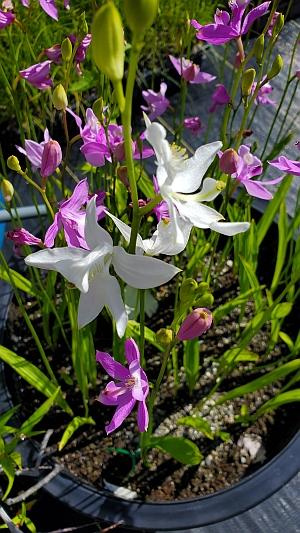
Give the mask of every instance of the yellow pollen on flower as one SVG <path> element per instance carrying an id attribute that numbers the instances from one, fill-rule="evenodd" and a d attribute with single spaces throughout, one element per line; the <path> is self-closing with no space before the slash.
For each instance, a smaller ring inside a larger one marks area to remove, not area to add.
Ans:
<path id="1" fill-rule="evenodd" d="M 131 377 L 126 380 L 125 381 L 125 386 L 129 388 L 132 388 L 135 384 L 136 381 L 134 377 Z"/>
<path id="2" fill-rule="evenodd" d="M 170 223 L 170 219 L 168 218 L 162 218 L 163 223 L 166 225 L 168 225 Z"/>
<path id="3" fill-rule="evenodd" d="M 216 188 L 218 191 L 222 191 L 226 186 L 225 182 L 224 182 L 220 180 L 219 181 L 218 180 L 216 184 Z"/>
<path id="4" fill-rule="evenodd" d="M 199 318 L 200 318 L 204 320 L 206 320 L 208 318 L 208 314 L 204 311 L 203 310 L 198 312 Z"/>
<path id="5" fill-rule="evenodd" d="M 187 150 L 184 148 L 179 146 L 175 143 L 172 143 L 171 145 L 171 149 L 173 157 L 173 158 L 181 160 L 187 159 L 188 157 Z"/>

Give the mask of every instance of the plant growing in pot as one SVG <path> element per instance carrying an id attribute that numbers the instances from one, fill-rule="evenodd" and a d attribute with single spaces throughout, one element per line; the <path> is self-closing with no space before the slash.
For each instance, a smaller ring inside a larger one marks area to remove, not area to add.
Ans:
<path id="1" fill-rule="evenodd" d="M 217 45 L 233 40 L 237 45 L 239 60 L 235 70 L 231 96 L 224 87 L 217 87 L 211 112 L 225 105 L 221 134 L 222 139 L 199 146 L 193 155 L 187 154 L 182 134 L 185 127 L 196 126 L 184 118 L 184 102 L 189 83 L 199 78 L 194 65 L 181 59 L 176 62 L 182 81 L 182 109 L 175 125 L 175 145 L 168 142 L 166 129 L 156 118 L 166 109 L 165 94 L 150 94 L 144 133 L 132 138 L 131 125 L 132 96 L 140 51 L 147 31 L 156 16 L 157 2 L 124 1 L 126 20 L 132 34 L 125 94 L 123 84 L 125 51 L 122 19 L 113 2 L 109 1 L 96 13 L 92 26 L 92 52 L 95 63 L 107 80 L 106 90 L 86 113 L 86 122 L 68 106 L 70 73 L 80 40 L 65 39 L 60 50 L 62 64 L 57 69 L 57 84 L 52 93 L 53 106 L 60 114 L 67 141 L 64 155 L 58 141 L 51 138 L 46 128 L 43 141 L 26 140 L 20 149 L 31 164 L 26 167 L 14 156 L 9 157 L 7 165 L 35 190 L 47 207 L 50 224 L 45 234 L 38 236 L 16 227 L 7 235 L 25 254 L 28 278 L 10 268 L 2 254 L 1 276 L 11 283 L 22 319 L 32 335 L 33 347 L 0 347 L 0 358 L 22 378 L 20 382 L 10 374 L 8 378 L 15 398 L 24 379 L 28 384 L 20 426 L 8 422 L 16 408 L 2 415 L 2 468 L 9 481 L 4 497 L 9 504 L 15 468 L 24 468 L 17 447 L 20 440 L 29 441 L 43 424 L 56 430 L 48 451 L 71 470 L 95 483 L 94 489 L 63 474 L 50 482 L 47 489 L 66 501 L 72 496 L 82 511 L 109 521 L 123 520 L 126 525 L 149 529 L 174 529 L 183 515 L 187 516 L 184 528 L 219 520 L 257 503 L 256 486 L 261 483 L 264 468 L 245 482 L 210 498 L 198 497 L 235 483 L 244 476 L 248 466 L 254 469 L 283 418 L 293 417 L 292 409 L 273 414 L 281 406 L 299 401 L 299 335 L 294 338 L 288 322 L 299 294 L 299 238 L 297 232 L 299 213 L 291 221 L 286 214 L 285 199 L 294 174 L 299 174 L 299 163 L 277 154 L 285 147 L 282 141 L 275 149 L 270 164 L 260 160 L 254 148 L 243 141 L 253 107 L 263 95 L 269 81 L 278 75 L 282 66 L 281 56 L 270 56 L 284 21 L 280 16 L 270 31 L 276 6 L 266 2 L 247 13 L 248 3 L 231 5 L 232 15 L 218 12 L 216 23 L 204 26 L 193 20 L 199 38 Z M 271 281 L 260 279 L 259 262 L 261 248 L 275 215 L 279 215 L 277 255 Z M 68 171 L 70 153 L 79 139 L 89 178 L 79 179 L 74 171 Z M 245 49 L 242 39 L 255 19 L 267 13 L 265 32 Z M 35 66 L 24 77 L 39 90 L 49 90 L 49 72 Z M 270 202 L 258 224 L 252 219 L 251 200 L 254 196 Z M 157 174 L 153 180 L 146 173 L 143 160 L 155 156 Z M 75 122 L 80 133 L 69 139 L 67 112 Z M 273 166 L 285 172 L 280 178 L 261 179 Z M 234 494 L 241 494 L 240 506 L 226 507 Z M 243 115 L 237 129 L 233 117 L 240 106 Z M 171 507 L 174 517 L 163 523 L 162 514 Z M 268 187 L 280 183 L 274 199 Z M 48 398 L 34 410 L 40 394 Z M 224 39 L 220 43 L 219 30 L 223 26 Z M 110 86 L 115 93 L 104 100 Z M 234 26 L 234 17 L 239 15 L 240 26 Z M 10 327 L 21 328 L 21 318 Z M 66 170 L 77 185 L 66 178 Z M 83 448 L 92 463 L 83 457 Z M 287 83 L 297 83 L 292 75 Z M 269 29 L 267 45 L 263 38 Z M 269 457 L 278 451 L 274 445 Z M 33 252 L 29 246 L 41 248 Z"/>

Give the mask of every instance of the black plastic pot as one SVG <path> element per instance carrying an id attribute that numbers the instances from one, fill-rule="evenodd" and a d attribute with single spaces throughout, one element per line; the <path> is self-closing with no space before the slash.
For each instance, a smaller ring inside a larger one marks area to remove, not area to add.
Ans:
<path id="1" fill-rule="evenodd" d="M 205 525 L 220 523 L 232 517 L 237 516 L 249 509 L 258 505 L 284 486 L 300 469 L 300 432 L 298 432 L 285 448 L 278 455 L 256 472 L 230 488 L 208 496 L 188 500 L 163 503 L 147 503 L 135 500 L 131 501 L 115 497 L 112 493 L 104 490 L 98 490 L 68 473 L 64 471 L 57 476 L 43 488 L 46 492 L 71 508 L 82 513 L 90 518 L 113 523 L 121 521 L 126 527 L 150 531 L 184 530 Z M 7 285 L 0 283 L 0 339 L 3 334 L 11 293 Z M 12 406 L 12 399 L 6 385 L 3 364 L 0 367 L 0 414 Z M 24 460 L 24 464 L 30 465 L 34 464 L 38 448 L 33 442 L 22 442 L 20 447 Z"/>

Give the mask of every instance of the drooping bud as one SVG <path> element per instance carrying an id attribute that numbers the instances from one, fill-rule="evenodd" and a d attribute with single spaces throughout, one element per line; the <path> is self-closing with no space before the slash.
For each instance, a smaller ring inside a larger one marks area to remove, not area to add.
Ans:
<path id="1" fill-rule="evenodd" d="M 221 171 L 226 174 L 231 175 L 237 172 L 237 168 L 239 159 L 239 157 L 237 153 L 234 149 L 230 148 L 224 151 L 221 157 L 219 162 L 219 166 Z"/>
<path id="2" fill-rule="evenodd" d="M 256 40 L 254 44 L 253 51 L 253 52 L 258 64 L 261 64 L 262 57 L 264 52 L 264 34 L 261 34 Z"/>
<path id="3" fill-rule="evenodd" d="M 206 308 L 196 308 L 189 314 L 183 322 L 176 336 L 181 340 L 191 340 L 197 337 L 202 335 L 211 327 L 212 323 L 212 313 Z"/>
<path id="4" fill-rule="evenodd" d="M 44 146 L 42 157 L 41 168 L 40 172 L 42 177 L 44 178 L 48 177 L 54 173 L 56 169 L 60 164 L 62 160 L 62 153 L 61 148 L 58 142 L 54 140 L 49 140 Z"/>
<path id="5" fill-rule="evenodd" d="M 173 334 L 172 330 L 165 328 L 161 328 L 156 334 L 156 339 L 159 344 L 164 348 L 168 347 L 171 343 L 173 339 Z"/>
<path id="6" fill-rule="evenodd" d="M 42 246 L 43 244 L 41 239 L 36 237 L 26 230 L 27 229 L 21 228 L 17 228 L 14 230 L 8 231 L 7 234 L 7 238 L 11 240 L 17 245 L 35 245 Z"/>
<path id="7" fill-rule="evenodd" d="M 255 69 L 251 68 L 244 71 L 242 79 L 242 96 L 245 97 L 249 96 L 251 92 L 252 87 L 256 74 L 256 73 Z"/>
<path id="8" fill-rule="evenodd" d="M 94 18 L 92 25 L 92 52 L 94 60 L 99 69 L 113 82 L 121 81 L 124 73 L 124 55 L 125 51 L 123 30 L 121 18 L 119 13 L 113 2 L 109 1 L 98 10 Z"/>
<path id="9" fill-rule="evenodd" d="M 57 85 L 53 92 L 52 99 L 53 104 L 56 109 L 65 111 L 68 105 L 68 102 L 66 93 L 64 88 L 62 84 L 58 84 L 60 85 Z"/>
<path id="10" fill-rule="evenodd" d="M 61 54 L 63 61 L 68 62 L 71 60 L 72 56 L 72 44 L 69 38 L 67 37 L 62 41 L 61 48 Z"/>
<path id="11" fill-rule="evenodd" d="M 5 202 L 9 202 L 11 201 L 14 194 L 14 188 L 12 184 L 9 180 L 5 179 L 4 178 L 1 182 L 1 191 Z"/>
<path id="12" fill-rule="evenodd" d="M 9 156 L 7 160 L 7 164 L 8 168 L 18 173 L 21 173 L 22 171 L 18 158 L 16 156 L 12 155 L 13 156 Z"/>
<path id="13" fill-rule="evenodd" d="M 214 297 L 211 293 L 207 292 L 206 292 L 198 299 L 195 301 L 195 305 L 199 306 L 200 307 L 210 307 L 213 305 L 214 301 Z"/>
<path id="14" fill-rule="evenodd" d="M 267 79 L 270 80 L 275 77 L 279 74 L 283 67 L 283 60 L 281 55 L 279 53 L 274 60 L 272 65 L 271 68 L 267 74 Z"/>
<path id="15" fill-rule="evenodd" d="M 179 297 L 181 302 L 183 303 L 187 303 L 193 300 L 196 291 L 198 286 L 197 282 L 192 278 L 186 278 L 182 283 L 180 290 Z"/>
<path id="16" fill-rule="evenodd" d="M 124 9 L 127 23 L 129 27 L 135 35 L 143 35 L 146 30 L 151 26 L 156 16 L 158 8 L 158 0 L 124 0 Z"/>

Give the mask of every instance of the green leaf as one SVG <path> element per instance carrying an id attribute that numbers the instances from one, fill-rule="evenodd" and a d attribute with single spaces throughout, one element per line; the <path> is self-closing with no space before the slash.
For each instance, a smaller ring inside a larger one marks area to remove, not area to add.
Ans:
<path id="1" fill-rule="evenodd" d="M 133 320 L 129 320 L 127 325 L 126 332 L 126 337 L 132 337 L 136 340 L 139 340 L 140 334 L 140 324 Z M 158 343 L 156 339 L 156 335 L 150 328 L 146 327 L 145 328 L 145 340 L 154 346 L 159 350 L 164 351 L 163 347 Z"/>
<path id="2" fill-rule="evenodd" d="M 0 417 L 0 428 L 2 429 L 7 423 L 13 415 L 17 412 L 20 407 L 20 404 L 11 408 L 3 414 Z"/>
<path id="3" fill-rule="evenodd" d="M 220 306 L 213 312 L 214 324 L 218 324 L 221 319 L 225 316 L 229 315 L 231 311 L 235 310 L 238 306 L 244 305 L 257 290 L 260 291 L 260 286 L 259 289 L 251 289 L 244 293 L 231 300 Z"/>
<path id="4" fill-rule="evenodd" d="M 196 384 L 199 376 L 200 364 L 200 346 L 199 339 L 197 338 L 192 340 L 186 341 L 184 343 L 184 352 L 183 363 L 185 372 L 186 380 L 191 394 L 194 389 Z"/>
<path id="5" fill-rule="evenodd" d="M 51 397 L 56 391 L 57 387 L 42 371 L 22 357 L 9 350 L 3 346 L 0 346 L 0 358 L 6 363 L 25 380 L 36 389 L 47 397 Z M 72 410 L 60 392 L 57 397 L 56 402 L 63 410 L 72 415 Z"/>
<path id="6" fill-rule="evenodd" d="M 65 431 L 64 432 L 60 442 L 58 446 L 59 451 L 61 451 L 68 442 L 76 430 L 82 426 L 82 425 L 89 424 L 95 425 L 95 421 L 90 417 L 81 417 L 77 416 L 69 423 Z"/>
<path id="7" fill-rule="evenodd" d="M 221 404 L 229 400 L 236 398 L 263 388 L 268 385 L 281 379 L 300 368 L 300 359 L 296 359 L 293 361 L 289 362 L 270 372 L 242 386 L 237 387 L 225 394 L 218 400 L 217 404 Z"/>
<path id="8" fill-rule="evenodd" d="M 11 268 L 7 269 L 2 265 L 0 267 L 0 279 L 1 279 L 10 284 L 12 284 L 20 290 L 26 293 L 31 296 L 36 296 L 36 293 L 30 280 L 27 279 L 19 273 L 12 269 Z"/>
<path id="9" fill-rule="evenodd" d="M 152 181 L 144 170 L 140 170 L 140 167 L 137 163 L 136 165 L 137 185 L 141 192 L 148 198 L 154 198 L 155 196 L 154 188 L 153 183 Z"/>
<path id="10" fill-rule="evenodd" d="M 279 219 L 278 224 L 278 241 L 276 263 L 273 278 L 271 285 L 271 290 L 273 293 L 276 289 L 280 280 L 282 269 L 285 263 L 286 254 L 288 243 L 288 220 L 286 210 L 286 205 L 284 199 L 280 205 Z"/>
<path id="11" fill-rule="evenodd" d="M 272 320 L 285 318 L 291 311 L 293 306 L 293 303 L 289 302 L 284 302 L 277 305 L 276 305 L 271 314 L 271 318 Z"/>
<path id="12" fill-rule="evenodd" d="M 3 496 L 2 497 L 3 500 L 5 500 L 9 494 L 12 488 L 14 482 L 15 474 L 15 465 L 12 459 L 8 456 L 6 456 L 2 455 L 1 457 L 0 455 L 0 464 L 8 480 L 8 484 L 5 492 Z"/>
<path id="13" fill-rule="evenodd" d="M 258 409 L 250 419 L 255 419 L 259 417 L 263 414 L 269 411 L 272 411 L 283 405 L 290 403 L 299 402 L 300 400 L 300 389 L 295 389 L 279 394 L 275 397 L 269 400 Z"/>
<path id="14" fill-rule="evenodd" d="M 252 352 L 247 349 L 242 349 L 238 347 L 226 351 L 220 359 L 220 364 L 224 369 L 228 364 L 232 369 L 232 365 L 236 365 L 240 362 L 255 362 L 259 360 L 259 356 Z"/>
<path id="15" fill-rule="evenodd" d="M 86 91 L 91 88 L 94 87 L 96 82 L 95 77 L 92 72 L 86 71 L 85 71 L 78 81 L 74 82 L 70 85 L 69 90 L 74 93 L 75 92 L 79 92 Z"/>
<path id="16" fill-rule="evenodd" d="M 262 309 L 264 304 L 262 294 L 262 288 L 253 269 L 253 266 L 251 265 L 240 255 L 240 259 L 246 273 L 248 281 L 251 287 L 254 291 L 253 293 L 256 309 L 257 312 L 261 310 Z"/>
<path id="17" fill-rule="evenodd" d="M 19 432 L 24 434 L 27 436 L 31 435 L 31 433 L 35 425 L 37 425 L 48 412 L 55 402 L 57 398 L 61 391 L 59 386 L 50 397 L 38 408 L 35 411 L 20 427 Z"/>
<path id="18" fill-rule="evenodd" d="M 149 447 L 153 448 L 157 448 L 167 453 L 172 457 L 183 464 L 190 465 L 197 465 L 202 461 L 203 457 L 197 445 L 190 440 L 186 438 L 181 437 L 165 436 L 167 437 L 152 437 L 149 443 Z"/>
<path id="19" fill-rule="evenodd" d="M 282 331 L 280 331 L 279 334 L 279 336 L 282 340 L 288 347 L 291 350 L 289 351 L 293 351 L 294 347 L 294 344 L 292 340 L 289 336 L 289 335 Z"/>
<path id="20" fill-rule="evenodd" d="M 183 426 L 190 427 L 202 433 L 206 437 L 213 441 L 214 438 L 214 434 L 208 421 L 203 418 L 199 416 L 194 417 L 192 416 L 187 416 L 181 418 L 177 420 L 177 424 Z"/>
<path id="21" fill-rule="evenodd" d="M 273 222 L 282 202 L 286 195 L 291 185 L 294 176 L 287 175 L 278 188 L 272 200 L 268 204 L 265 210 L 263 215 L 260 220 L 257 227 L 258 228 L 257 237 L 259 246 L 265 237 L 270 227 Z"/>

